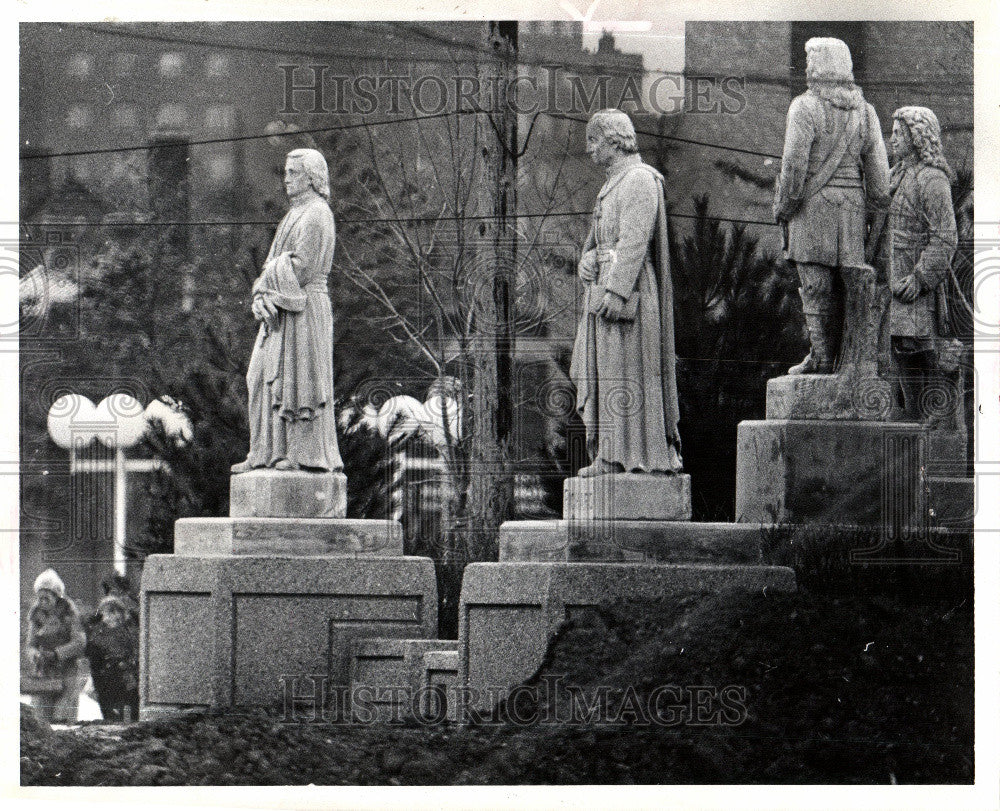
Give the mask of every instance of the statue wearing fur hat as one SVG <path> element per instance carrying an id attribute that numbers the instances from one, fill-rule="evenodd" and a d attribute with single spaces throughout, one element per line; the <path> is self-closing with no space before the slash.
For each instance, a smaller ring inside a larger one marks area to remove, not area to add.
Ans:
<path id="1" fill-rule="evenodd" d="M 831 38 L 813 38 L 806 43 L 808 91 L 792 100 L 787 116 L 785 141 L 774 206 L 774 219 L 786 229 L 786 257 L 798 270 L 802 303 L 811 346 L 806 358 L 788 371 L 792 374 L 833 373 L 843 334 L 844 310 L 844 268 L 866 265 L 867 211 L 888 206 L 889 166 L 877 114 L 854 82 L 851 54 L 845 42 Z"/>

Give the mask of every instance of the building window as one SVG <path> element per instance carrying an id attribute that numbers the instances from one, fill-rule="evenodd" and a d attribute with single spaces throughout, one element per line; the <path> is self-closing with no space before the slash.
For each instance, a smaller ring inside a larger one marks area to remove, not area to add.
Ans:
<path id="1" fill-rule="evenodd" d="M 83 79 L 89 77 L 93 69 L 93 62 L 92 58 L 89 54 L 81 53 L 76 53 L 67 61 L 67 74 L 72 77 L 78 79 Z"/>
<path id="2" fill-rule="evenodd" d="M 93 169 L 90 159 L 91 156 L 72 156 L 69 171 L 70 178 L 84 184 L 93 177 Z"/>
<path id="3" fill-rule="evenodd" d="M 86 127 L 90 124 L 91 118 L 90 110 L 87 106 L 81 105 L 73 105 L 67 112 L 67 127 L 74 129 L 81 129 Z"/>
<path id="4" fill-rule="evenodd" d="M 127 52 L 119 52 L 114 55 L 113 64 L 113 68 L 116 76 L 124 78 L 132 76 L 136 74 L 138 65 L 138 54 Z"/>
<path id="5" fill-rule="evenodd" d="M 159 61 L 159 73 L 162 78 L 179 78 L 183 72 L 184 64 L 184 58 L 183 54 L 175 52 L 169 52 L 162 55 Z"/>
<path id="6" fill-rule="evenodd" d="M 184 105 L 176 104 L 165 104 L 160 108 L 157 118 L 157 127 L 164 128 L 178 128 L 183 127 L 187 124 L 188 118 L 188 111 Z"/>
<path id="7" fill-rule="evenodd" d="M 216 155 L 208 158 L 208 174 L 211 181 L 215 183 L 220 183 L 231 181 L 234 175 L 234 162 L 231 155 Z"/>
<path id="8" fill-rule="evenodd" d="M 113 126 L 121 128 L 137 128 L 139 125 L 138 106 L 127 104 L 117 105 L 112 111 L 111 118 Z"/>
<path id="9" fill-rule="evenodd" d="M 231 130 L 235 123 L 235 108 L 231 105 L 215 105 L 207 107 L 205 115 L 205 124 L 207 128 L 215 130 Z"/>
<path id="10" fill-rule="evenodd" d="M 225 78 L 230 72 L 229 59 L 225 54 L 213 53 L 206 58 L 205 69 L 206 75 L 211 78 Z"/>

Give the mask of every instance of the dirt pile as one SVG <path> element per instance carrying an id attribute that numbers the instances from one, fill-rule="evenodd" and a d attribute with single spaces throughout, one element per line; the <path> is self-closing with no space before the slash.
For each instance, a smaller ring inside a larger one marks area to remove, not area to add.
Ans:
<path id="1" fill-rule="evenodd" d="M 190 716 L 123 726 L 87 725 L 72 731 L 47 731 L 22 721 L 22 783 L 52 785 L 403 784 L 660 783 L 967 783 L 973 780 L 973 643 L 971 606 L 945 603 L 905 604 L 887 597 L 856 596 L 835 598 L 801 592 L 794 595 L 724 594 L 692 601 L 613 605 L 578 612 L 564 625 L 534 682 L 500 710 L 506 722 L 467 727 L 359 726 L 283 722 L 264 713 Z"/>

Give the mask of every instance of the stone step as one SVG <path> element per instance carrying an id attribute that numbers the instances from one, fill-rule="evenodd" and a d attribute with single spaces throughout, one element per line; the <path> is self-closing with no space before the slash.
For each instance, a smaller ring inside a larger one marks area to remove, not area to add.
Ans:
<path id="1" fill-rule="evenodd" d="M 499 558 L 501 562 L 534 561 L 657 561 L 667 563 L 707 562 L 722 563 L 759 563 L 762 558 L 762 529 L 756 525 L 713 522 L 667 521 L 638 521 L 618 520 L 579 522 L 560 520 L 510 521 L 501 525 L 499 535 Z"/>
<path id="2" fill-rule="evenodd" d="M 456 640 L 453 648 L 448 650 L 429 651 L 424 654 L 423 661 L 421 689 L 424 697 L 421 706 L 422 718 L 430 720 L 443 718 L 449 721 L 458 721 L 460 700 L 457 694 L 459 687 L 459 654 Z"/>
<path id="3" fill-rule="evenodd" d="M 366 519 L 299 518 L 186 518 L 175 521 L 174 554 L 182 556 L 217 555 L 403 555 L 403 536 L 401 524 L 397 521 Z"/>
<path id="4" fill-rule="evenodd" d="M 976 494 L 975 479 L 971 477 L 941 477 L 931 476 L 926 480 L 927 490 L 927 501 L 929 521 L 932 526 L 958 530 L 969 530 L 973 528 L 976 509 Z"/>
<path id="5" fill-rule="evenodd" d="M 463 694 L 457 711 L 461 722 L 476 721 L 475 715 L 487 713 L 515 687 L 532 678 L 542 663 L 551 637 L 572 610 L 616 600 L 673 598 L 712 593 L 728 588 L 756 591 L 793 592 L 796 588 L 795 574 L 789 567 L 750 565 L 608 563 L 473 563 L 465 568 L 459 608 L 459 684 Z"/>
<path id="6" fill-rule="evenodd" d="M 379 638 L 354 639 L 351 650 L 350 679 L 350 701 L 353 720 L 360 723 L 370 723 L 376 721 L 397 723 L 410 719 L 428 719 L 427 709 L 435 710 L 430 686 L 425 689 L 428 679 L 425 663 L 426 656 L 435 653 L 452 654 L 456 663 L 455 671 L 457 679 L 457 640 Z"/>

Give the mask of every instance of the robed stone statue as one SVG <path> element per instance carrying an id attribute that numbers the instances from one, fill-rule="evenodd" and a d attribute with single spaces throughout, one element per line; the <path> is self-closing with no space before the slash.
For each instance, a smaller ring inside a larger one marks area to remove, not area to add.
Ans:
<path id="1" fill-rule="evenodd" d="M 629 116 L 617 109 L 597 111 L 586 126 L 587 152 L 594 162 L 605 169 L 607 177 L 595 205 L 591 227 L 577 271 L 586 286 L 583 313 L 574 344 L 570 373 L 577 392 L 577 408 L 585 424 L 591 464 L 579 471 L 580 478 L 622 472 L 673 474 L 682 472 L 675 367 L 672 287 L 669 264 L 663 176 L 639 157 L 635 130 Z"/>
<path id="2" fill-rule="evenodd" d="M 335 224 L 329 204 L 329 180 L 327 164 L 322 154 L 314 149 L 297 149 L 287 154 L 283 184 L 292 206 L 279 225 L 262 271 L 253 285 L 252 314 L 260 324 L 248 370 L 250 449 L 246 460 L 232 467 L 232 473 L 244 473 L 256 468 L 335 472 L 343 469 L 337 441 L 333 386 L 333 318 L 327 283 L 335 247 Z"/>

